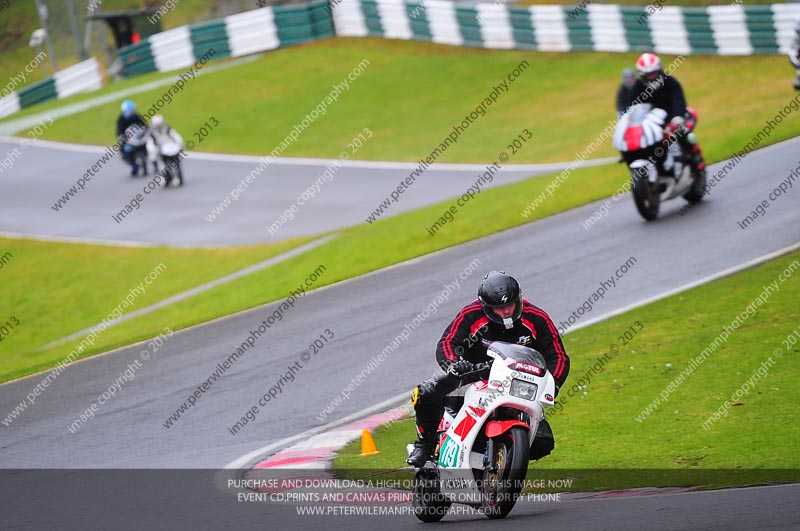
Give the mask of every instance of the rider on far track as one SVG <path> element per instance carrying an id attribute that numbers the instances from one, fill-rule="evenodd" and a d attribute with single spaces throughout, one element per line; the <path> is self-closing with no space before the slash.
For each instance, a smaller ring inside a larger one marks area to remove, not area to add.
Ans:
<path id="1" fill-rule="evenodd" d="M 125 100 L 121 105 L 121 114 L 117 117 L 116 130 L 117 142 L 120 147 L 122 157 L 125 162 L 131 166 L 131 175 L 136 176 L 139 172 L 139 165 L 133 154 L 133 147 L 126 142 L 126 134 L 133 125 L 137 127 L 131 130 L 138 128 L 142 128 L 143 132 L 147 130 L 148 126 L 143 117 L 136 111 L 134 102 L 131 100 Z M 142 168 L 146 174 L 148 169 Z"/>
<path id="2" fill-rule="evenodd" d="M 650 104 L 654 107 L 662 109 L 666 112 L 667 129 L 674 135 L 684 152 L 688 154 L 688 162 L 696 179 L 701 178 L 706 166 L 699 143 L 693 131 L 697 121 L 697 114 L 694 110 L 687 106 L 685 96 L 681 85 L 677 79 L 665 73 L 662 68 L 662 60 L 654 53 L 644 53 L 637 59 L 636 66 L 639 76 L 630 94 L 630 99 L 626 103 L 626 108 L 635 103 Z"/>

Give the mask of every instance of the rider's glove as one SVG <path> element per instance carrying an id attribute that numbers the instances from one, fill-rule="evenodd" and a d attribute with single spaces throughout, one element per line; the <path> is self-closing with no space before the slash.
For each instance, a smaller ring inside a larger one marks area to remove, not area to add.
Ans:
<path id="1" fill-rule="evenodd" d="M 453 363 L 448 367 L 447 374 L 451 376 L 459 377 L 463 375 L 473 371 L 474 367 L 472 363 L 466 360 L 460 360 Z"/>
<path id="2" fill-rule="evenodd" d="M 131 145 L 127 144 L 126 144 L 124 145 L 123 146 L 123 150 L 125 153 L 129 153 L 132 152 L 133 148 Z"/>
<path id="3" fill-rule="evenodd" d="M 668 129 L 673 132 L 678 130 L 682 128 L 685 122 L 684 118 L 680 116 L 674 116 L 671 120 L 667 126 L 667 130 Z"/>

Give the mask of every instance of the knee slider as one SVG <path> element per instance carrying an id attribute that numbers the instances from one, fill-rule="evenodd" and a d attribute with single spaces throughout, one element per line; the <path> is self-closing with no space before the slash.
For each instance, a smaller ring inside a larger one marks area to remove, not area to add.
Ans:
<path id="1" fill-rule="evenodd" d="M 417 406 L 419 402 L 426 402 L 436 394 L 435 382 L 428 380 L 426 380 L 413 389 L 412 393 L 411 402 L 412 406 Z"/>

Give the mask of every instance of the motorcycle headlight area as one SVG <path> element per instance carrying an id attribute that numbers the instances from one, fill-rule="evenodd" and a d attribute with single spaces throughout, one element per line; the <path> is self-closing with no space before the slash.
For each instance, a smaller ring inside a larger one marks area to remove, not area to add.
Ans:
<path id="1" fill-rule="evenodd" d="M 537 384 L 517 379 L 513 379 L 510 388 L 509 392 L 512 396 L 523 399 L 533 401 L 535 399 L 538 388 Z"/>

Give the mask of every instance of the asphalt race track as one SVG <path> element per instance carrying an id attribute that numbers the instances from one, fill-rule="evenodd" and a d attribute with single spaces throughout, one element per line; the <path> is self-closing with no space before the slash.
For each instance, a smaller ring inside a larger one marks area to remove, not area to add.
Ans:
<path id="1" fill-rule="evenodd" d="M 16 140 L 0 140 L 0 153 L 9 153 L 16 149 L 13 171 L 4 172 L 0 184 L 0 232 L 187 246 L 253 244 L 315 234 L 362 223 L 417 165 L 409 163 L 368 163 L 345 160 L 340 168 L 332 167 L 323 181 L 319 179 L 330 163 L 304 159 L 278 159 L 260 172 L 253 174 L 254 180 L 211 222 L 206 218 L 259 164 L 259 157 L 191 153 L 182 164 L 186 181 L 184 190 L 151 188 L 146 195 L 143 190 L 153 176 L 132 178 L 119 155 L 99 166 L 66 205 L 55 211 L 52 207 L 102 156 L 105 148 L 40 141 L 23 149 Z M 414 209 L 448 199 L 465 191 L 487 170 L 481 165 L 454 164 L 432 166 L 387 210 L 387 215 Z M 554 170 L 567 164 L 517 165 L 509 164 L 496 172 L 488 186 L 497 186 Z M 297 208 L 295 216 L 272 234 L 266 229 L 293 205 Z M 117 222 L 114 218 L 139 193 L 143 199 L 138 208 Z M 296 206 L 297 198 L 318 180 L 320 184 L 315 196 Z M 357 207 L 351 200 L 358 197 Z"/>
<path id="2" fill-rule="evenodd" d="M 275 307 L 276 303 L 174 334 L 163 348 L 148 360 L 118 396 L 103 406 L 97 416 L 72 435 L 67 428 L 139 354 L 141 346 L 132 346 L 70 366 L 27 411 L 2 432 L 0 468 L 217 468 L 252 450 L 359 411 L 408 389 L 432 372 L 434 343 L 456 310 L 474 297 L 482 273 L 500 267 L 519 278 L 526 297 L 549 312 L 558 325 L 632 256 L 636 262 L 582 321 L 617 309 L 800 242 L 800 216 L 796 207 L 797 183 L 746 230 L 736 225 L 800 164 L 800 140 L 794 139 L 750 154 L 714 188 L 707 201 L 680 217 L 681 200 L 665 203 L 658 221 L 648 224 L 639 217 L 628 195 L 611 208 L 611 213 L 588 230 L 581 225 L 603 202 L 592 204 L 311 293 L 300 301 L 228 371 L 169 429 L 162 424 Z M 797 529 L 798 486 L 746 490 L 735 489 L 706 493 L 564 502 L 552 506 L 519 506 L 503 525 L 526 530 L 537 524 L 555 529 Z M 70 178 L 48 178 L 58 166 L 80 167 L 86 156 L 42 149 L 35 157 L 24 157 L 28 179 L 43 183 L 36 187 L 5 183 L 0 191 L 0 231 L 63 235 L 82 230 L 78 223 L 67 227 L 33 215 L 31 206 L 44 213 Z M 472 263 L 474 270 L 436 313 L 423 322 L 337 409 L 321 420 L 319 414 L 384 347 Z M 326 328 L 335 336 L 257 416 L 235 436 L 228 431 Z M 357 218 L 363 218 L 373 207 L 343 168 L 339 193 L 323 193 L 313 201 L 334 207 L 346 197 L 359 196 Z M 80 204 L 101 193 L 110 213 L 131 194 L 121 176 L 113 183 L 99 184 L 67 209 L 80 210 Z M 34 376 L 0 386 L 0 415 L 5 416 L 39 381 Z M 355 529 L 403 528 L 417 525 L 412 516 L 389 521 L 360 517 L 336 517 L 335 525 Z M 298 520 L 297 514 L 260 514 L 269 528 L 310 528 L 313 520 Z M 243 227 L 253 221 L 246 212 L 257 205 L 256 195 L 236 205 L 222 217 Z M 199 189 L 212 180 L 200 168 L 187 163 L 189 186 Z M 91 237 L 112 238 L 102 227 L 110 224 L 87 215 L 84 226 Z M 141 212 L 124 239 L 143 240 L 134 230 L 150 231 Z M 475 523 L 462 523 L 458 529 L 485 528 L 483 516 Z M 313 182 L 315 169 L 307 168 L 297 174 Z M 10 206 L 9 193 L 25 193 Z M 226 184 L 207 196 L 224 195 Z M 709 168 L 710 178 L 722 165 L 716 163 Z M 157 199 L 142 208 L 159 209 Z M 183 191 L 158 191 L 163 197 Z M 176 221 L 172 237 L 181 235 Z M 171 506 L 178 512 L 183 506 L 176 501 Z M 197 224 L 213 225 L 199 217 Z M 244 167 L 229 172 L 245 174 Z"/>

